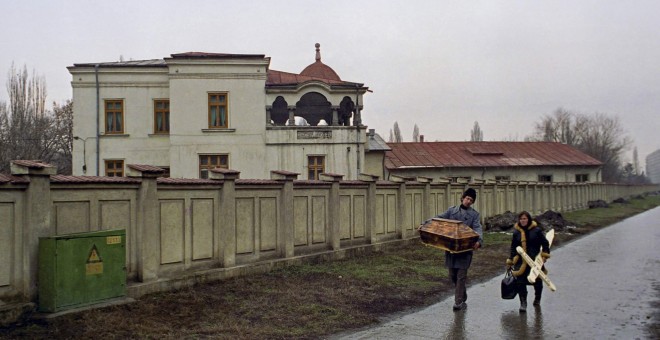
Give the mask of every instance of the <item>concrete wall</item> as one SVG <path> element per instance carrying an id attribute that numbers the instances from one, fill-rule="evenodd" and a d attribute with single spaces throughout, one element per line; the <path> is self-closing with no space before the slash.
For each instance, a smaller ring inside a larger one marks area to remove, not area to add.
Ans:
<path id="1" fill-rule="evenodd" d="M 250 265 L 269 270 L 273 264 L 296 260 L 308 255 L 341 254 L 356 247 L 373 246 L 395 240 L 417 238 L 416 228 L 422 221 L 458 203 L 467 184 L 435 183 L 423 177 L 413 181 L 395 177 L 390 181 L 379 181 L 378 176 L 362 175 L 359 180 L 343 180 L 341 175 L 326 174 L 322 181 L 296 180 L 298 174 L 276 171 L 266 180 L 238 179 L 238 172 L 211 172 L 211 180 L 156 179 L 153 174 L 136 172 L 137 177 L 123 178 L 51 176 L 36 169 L 27 168 L 15 175 L 28 181 L 0 183 L 0 301 L 37 302 L 37 254 L 38 238 L 80 232 L 120 228 L 126 229 L 128 293 L 135 296 L 196 282 L 243 274 Z M 634 186 L 597 183 L 501 183 L 470 183 L 479 192 L 475 206 L 483 218 L 508 211 L 528 210 L 535 214 L 548 210 L 567 211 L 586 208 L 589 200 L 602 199 L 608 201 L 621 197 L 657 190 L 658 186 Z"/>

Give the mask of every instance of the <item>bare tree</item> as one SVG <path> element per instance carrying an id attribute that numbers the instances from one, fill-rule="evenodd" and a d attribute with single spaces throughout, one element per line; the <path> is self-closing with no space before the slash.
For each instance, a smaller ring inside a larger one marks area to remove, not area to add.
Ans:
<path id="1" fill-rule="evenodd" d="M 535 127 L 537 133 L 543 141 L 548 141 L 559 142 L 571 145 L 575 145 L 579 144 L 580 129 L 584 128 L 584 121 L 582 116 L 577 115 L 562 108 L 558 108 L 552 115 L 547 115 L 542 118 L 541 122 L 537 123 Z"/>
<path id="2" fill-rule="evenodd" d="M 72 158 L 73 136 L 73 103 L 71 100 L 67 100 L 62 104 L 53 103 L 53 121 L 55 133 L 53 137 L 55 140 L 55 147 L 57 151 L 57 155 L 53 160 L 54 164 L 56 164 L 58 168 L 58 173 L 65 174 L 72 174 Z"/>
<path id="3" fill-rule="evenodd" d="M 62 158 L 60 154 L 64 151 L 61 136 L 66 134 L 65 129 L 72 124 L 72 116 L 61 114 L 59 119 L 51 112 L 46 110 L 45 104 L 46 98 L 46 83 L 43 77 L 34 75 L 30 76 L 25 66 L 20 71 L 12 64 L 6 84 L 10 103 L 0 102 L 0 151 L 0 172 L 8 172 L 11 160 L 23 159 L 38 160 L 58 164 L 57 159 Z M 63 164 L 61 167 L 66 168 Z"/>
<path id="4" fill-rule="evenodd" d="M 471 141 L 483 141 L 483 131 L 481 130 L 479 125 L 477 121 L 475 121 L 474 124 L 473 128 L 471 131 Z"/>
<path id="5" fill-rule="evenodd" d="M 633 150 L 633 164 L 632 162 L 633 167 L 634 175 L 639 175 L 640 173 L 639 162 L 638 151 L 636 145 Z"/>
<path id="6" fill-rule="evenodd" d="M 389 134 L 388 142 L 394 142 L 394 138 L 393 131 L 394 130 L 390 129 Z"/>
<path id="7" fill-rule="evenodd" d="M 402 137 L 401 132 L 398 123 L 395 120 L 393 128 L 394 136 L 394 142 L 398 143 L 402 142 Z"/>
<path id="8" fill-rule="evenodd" d="M 571 112 L 560 108 L 551 115 L 544 116 L 540 122 L 535 125 L 536 136 L 531 136 L 531 140 L 553 141 L 568 144 L 599 160 L 603 163 L 602 177 L 604 181 L 619 181 L 621 177 L 621 171 L 622 167 L 620 157 L 621 153 L 629 146 L 630 142 L 617 116 L 609 116 L 601 113 L 597 113 L 589 115 Z"/>
<path id="9" fill-rule="evenodd" d="M 420 137 L 419 129 L 416 123 L 414 126 L 413 132 L 413 136 L 412 141 L 414 142 L 418 142 L 420 141 L 419 135 Z"/>

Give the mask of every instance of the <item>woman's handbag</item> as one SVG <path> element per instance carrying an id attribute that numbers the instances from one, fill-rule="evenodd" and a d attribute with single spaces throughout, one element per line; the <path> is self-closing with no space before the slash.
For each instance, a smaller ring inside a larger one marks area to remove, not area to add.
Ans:
<path id="1" fill-rule="evenodd" d="M 506 270 L 505 276 L 502 280 L 501 285 L 501 295 L 502 299 L 513 299 L 516 297 L 517 293 L 515 285 L 516 278 L 513 276 L 511 268 Z"/>

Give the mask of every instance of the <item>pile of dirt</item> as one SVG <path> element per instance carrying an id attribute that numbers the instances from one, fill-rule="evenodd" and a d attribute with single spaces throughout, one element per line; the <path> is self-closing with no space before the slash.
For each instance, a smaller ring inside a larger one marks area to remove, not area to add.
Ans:
<path id="1" fill-rule="evenodd" d="M 505 213 L 486 218 L 484 222 L 484 231 L 510 231 L 517 221 L 517 214 L 507 211 Z M 564 230 L 569 224 L 560 213 L 550 210 L 549 210 L 533 218 L 544 231 L 554 228 L 558 231 Z"/>
<path id="2" fill-rule="evenodd" d="M 589 209 L 600 208 L 608 208 L 609 206 L 609 205 L 606 201 L 599 199 L 600 200 L 588 201 L 588 207 Z"/>
<path id="3" fill-rule="evenodd" d="M 625 199 L 621 197 L 619 198 L 618 198 L 614 200 L 613 199 L 613 203 L 628 204 L 630 203 L 629 200 Z"/>
<path id="4" fill-rule="evenodd" d="M 554 228 L 555 230 L 560 231 L 564 230 L 569 224 L 569 222 L 563 218 L 562 214 L 551 210 L 548 210 L 542 214 L 534 217 L 534 219 L 540 227 L 541 226 L 544 231 L 547 231 Z"/>
<path id="5" fill-rule="evenodd" d="M 484 231 L 505 231 L 511 229 L 517 221 L 517 215 L 507 210 L 505 213 L 486 218 L 484 221 Z"/>

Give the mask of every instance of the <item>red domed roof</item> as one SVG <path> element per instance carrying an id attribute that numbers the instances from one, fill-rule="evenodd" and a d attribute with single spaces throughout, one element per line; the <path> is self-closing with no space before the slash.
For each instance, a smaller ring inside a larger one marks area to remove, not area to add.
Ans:
<path id="1" fill-rule="evenodd" d="M 330 67 L 321 62 L 320 49 L 320 43 L 315 43 L 316 51 L 316 61 L 305 68 L 299 75 L 332 80 L 340 81 L 341 80 L 337 73 Z"/>

